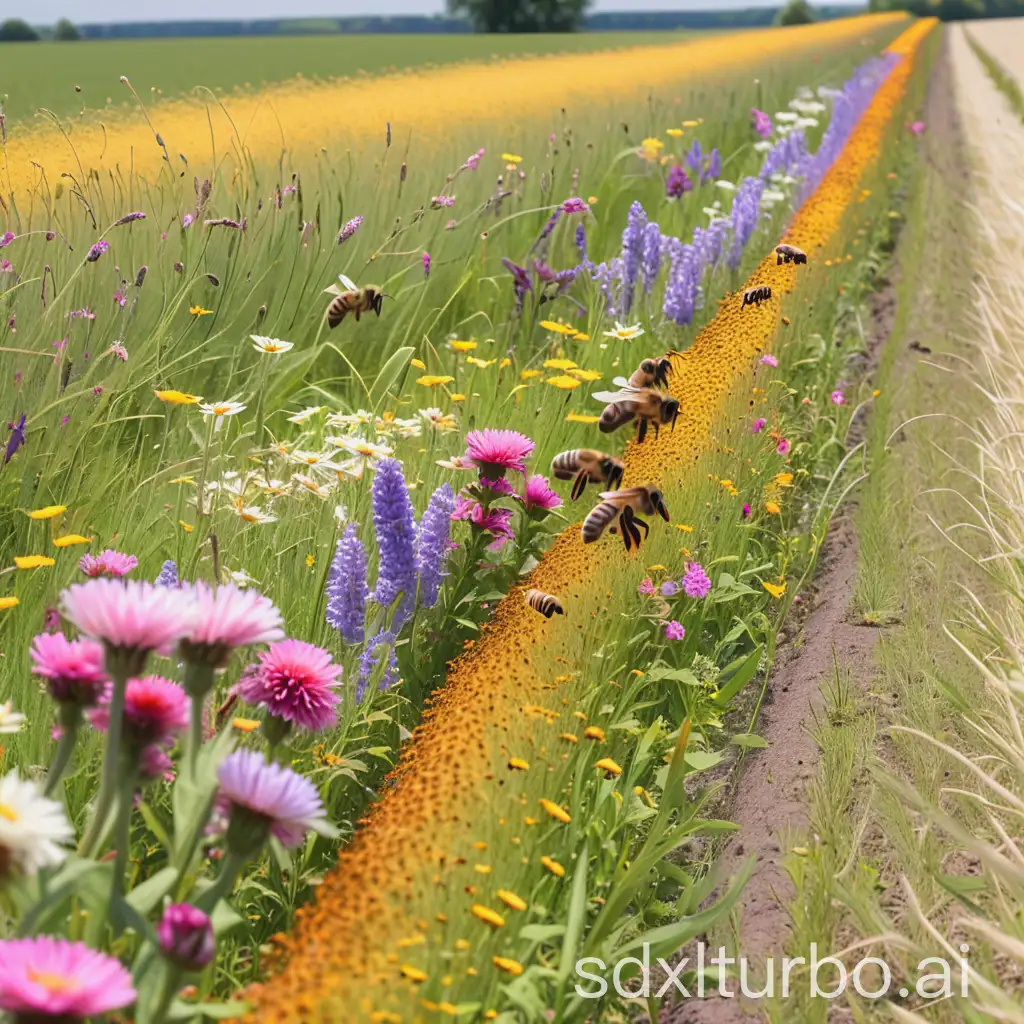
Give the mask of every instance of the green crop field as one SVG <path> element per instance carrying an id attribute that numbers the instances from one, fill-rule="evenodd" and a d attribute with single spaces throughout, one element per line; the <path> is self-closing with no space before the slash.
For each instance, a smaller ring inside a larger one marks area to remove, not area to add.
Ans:
<path id="1" fill-rule="evenodd" d="M 610 33 L 488 36 L 476 35 L 382 35 L 148 39 L 0 45 L 0 93 L 9 124 L 31 118 L 37 109 L 46 108 L 61 116 L 123 104 L 129 99 L 119 87 L 119 76 L 127 76 L 141 94 L 174 97 L 202 86 L 218 91 L 247 90 L 301 76 L 313 80 L 378 73 L 463 61 L 473 61 L 656 44 L 684 38 L 685 33 Z"/>

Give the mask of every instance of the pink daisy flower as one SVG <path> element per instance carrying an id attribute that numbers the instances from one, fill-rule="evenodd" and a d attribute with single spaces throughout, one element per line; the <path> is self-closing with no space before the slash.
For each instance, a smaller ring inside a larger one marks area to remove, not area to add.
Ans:
<path id="1" fill-rule="evenodd" d="M 70 641 L 61 633 L 41 633 L 34 638 L 30 652 L 34 665 L 31 672 L 47 679 L 50 695 L 60 703 L 73 703 L 83 707 L 93 707 L 102 695 L 107 678 L 104 666 L 104 652 L 101 643 L 87 639 Z"/>
<path id="2" fill-rule="evenodd" d="M 162 677 L 153 675 L 138 679 L 129 679 L 126 686 L 124 714 L 124 736 L 139 751 L 151 745 L 159 747 L 169 742 L 189 725 L 190 701 L 184 689 L 178 684 Z M 108 687 L 101 704 L 91 713 L 90 720 L 95 728 L 106 732 L 109 725 L 109 703 L 112 687 Z"/>
<path id="3" fill-rule="evenodd" d="M 831 393 L 831 400 L 834 405 L 839 406 L 844 405 L 846 401 L 843 391 L 837 389 Z"/>
<path id="4" fill-rule="evenodd" d="M 656 592 L 656 589 L 650 577 L 643 579 L 637 588 L 637 593 L 642 596 L 654 596 Z"/>
<path id="5" fill-rule="evenodd" d="M 665 635 L 668 640 L 680 640 L 684 639 L 686 631 L 684 626 L 676 620 L 672 620 L 665 625 Z"/>
<path id="6" fill-rule="evenodd" d="M 189 588 L 195 603 L 195 618 L 192 630 L 182 638 L 181 648 L 184 660 L 217 666 L 223 665 L 231 649 L 282 640 L 285 636 L 281 614 L 272 601 L 255 590 L 241 589 L 232 584 L 223 584 L 214 588 L 202 581 Z"/>
<path id="7" fill-rule="evenodd" d="M 315 786 L 307 779 L 288 768 L 274 763 L 267 763 L 257 751 L 242 749 L 230 754 L 218 768 L 219 803 L 229 819 L 228 840 L 231 845 L 236 817 L 241 816 L 244 823 L 264 826 L 287 847 L 295 847 L 301 844 L 307 831 L 312 830 L 324 835 L 330 831 L 321 799 Z M 250 840 L 249 849 L 240 851 L 249 856 L 262 842 L 253 845 L 251 834 L 244 837 Z M 239 828 L 234 835 L 241 836 L 243 829 Z"/>
<path id="8" fill-rule="evenodd" d="M 329 652 L 303 641 L 288 639 L 271 645 L 269 649 L 259 654 L 259 664 L 249 666 L 236 688 L 242 699 L 253 705 L 265 707 L 271 716 L 313 732 L 321 731 L 334 725 L 337 719 L 336 707 L 341 698 L 336 689 L 342 667 L 333 663 Z"/>
<path id="9" fill-rule="evenodd" d="M 768 421 L 764 418 L 757 418 L 751 426 L 751 432 L 754 434 L 759 434 L 765 427 Z"/>
<path id="10" fill-rule="evenodd" d="M 456 508 L 450 519 L 457 521 L 468 520 L 476 528 L 491 533 L 495 538 L 489 546 L 490 550 L 496 551 L 501 549 L 508 540 L 514 539 L 514 533 L 511 527 L 512 509 L 490 508 L 486 512 L 480 502 L 459 495 L 456 500 Z"/>
<path id="11" fill-rule="evenodd" d="M 193 625 L 194 607 L 190 594 L 182 590 L 160 587 L 148 582 L 97 579 L 68 587 L 61 595 L 61 609 L 63 616 L 87 636 L 103 642 L 110 648 L 143 653 L 154 650 L 169 651 L 174 642 L 189 632 Z"/>
<path id="12" fill-rule="evenodd" d="M 534 474 L 527 480 L 523 498 L 527 512 L 535 509 L 548 510 L 558 507 L 562 504 L 562 499 L 550 486 L 547 478 L 540 474 Z"/>
<path id="13" fill-rule="evenodd" d="M 83 943 L 45 936 L 0 941 L 0 1009 L 26 1020 L 58 1018 L 65 1021 L 92 1018 L 130 1005 L 137 999 L 130 974 L 118 960 L 91 949 Z"/>
<path id="14" fill-rule="evenodd" d="M 777 445 L 777 452 L 782 455 L 788 454 L 791 449 L 791 444 L 786 438 L 780 438 Z"/>
<path id="15" fill-rule="evenodd" d="M 125 554 L 112 549 L 107 549 L 98 555 L 86 554 L 79 561 L 79 569 L 89 577 L 103 577 L 120 578 L 125 576 L 137 567 L 138 562 L 135 556 Z"/>
<path id="16" fill-rule="evenodd" d="M 766 354 L 759 359 L 759 364 L 774 368 L 778 368 L 778 360 L 774 355 Z"/>
<path id="17" fill-rule="evenodd" d="M 703 599 L 711 589 L 711 582 L 700 564 L 696 562 L 690 562 L 687 566 L 687 570 L 682 581 L 684 591 L 689 597 Z"/>
<path id="18" fill-rule="evenodd" d="M 535 445 L 532 440 L 513 430 L 486 429 L 481 431 L 472 431 L 467 434 L 467 447 L 466 458 L 479 468 L 481 476 L 494 477 L 503 477 L 509 469 L 524 473 L 526 469 L 525 459 L 534 451 Z"/>

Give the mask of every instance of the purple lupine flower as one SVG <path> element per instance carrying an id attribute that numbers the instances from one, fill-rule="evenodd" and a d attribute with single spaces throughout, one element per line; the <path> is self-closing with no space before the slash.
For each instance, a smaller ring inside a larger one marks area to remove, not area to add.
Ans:
<path id="1" fill-rule="evenodd" d="M 588 264 L 587 251 L 587 239 L 585 226 L 581 223 L 576 227 L 574 242 L 580 256 L 581 264 Z"/>
<path id="2" fill-rule="evenodd" d="M 422 255 L 422 262 L 425 278 L 429 278 L 431 266 L 431 257 L 428 251 L 424 251 Z"/>
<path id="3" fill-rule="evenodd" d="M 450 535 L 451 516 L 455 509 L 455 496 L 449 483 L 444 483 L 433 493 L 417 528 L 416 545 L 416 560 L 419 577 L 419 600 L 423 606 L 429 608 L 435 606 L 443 577 L 447 575 L 445 568 L 448 556 L 452 546 Z"/>
<path id="4" fill-rule="evenodd" d="M 703 599 L 711 589 L 711 582 L 700 564 L 696 562 L 690 562 L 687 566 L 687 570 L 682 581 L 682 586 L 688 597 Z"/>
<path id="5" fill-rule="evenodd" d="M 701 293 L 700 284 L 702 269 L 700 258 L 694 246 L 681 243 L 676 237 L 668 240 L 668 253 L 670 261 L 670 269 L 664 297 L 663 310 L 665 317 L 680 325 L 686 325 L 692 322 L 693 316 L 701 301 Z"/>
<path id="6" fill-rule="evenodd" d="M 359 226 L 362 222 L 362 217 L 352 217 L 338 233 L 338 245 L 340 246 L 343 242 L 347 242 L 359 228 Z"/>
<path id="7" fill-rule="evenodd" d="M 579 197 L 571 197 L 563 202 L 560 209 L 566 214 L 586 213 L 589 209 L 587 203 Z"/>
<path id="8" fill-rule="evenodd" d="M 116 221 L 113 226 L 116 227 L 146 218 L 146 213 L 139 211 L 126 214 Z"/>
<path id="9" fill-rule="evenodd" d="M 176 563 L 173 559 L 168 559 L 163 564 L 159 573 L 154 582 L 156 586 L 169 588 L 178 586 L 179 581 Z"/>
<path id="10" fill-rule="evenodd" d="M 732 232 L 732 240 L 726 262 L 730 269 L 737 270 L 742 260 L 743 250 L 753 234 L 759 221 L 761 196 L 764 190 L 764 182 L 760 178 L 746 177 L 735 194 L 730 220 Z"/>
<path id="11" fill-rule="evenodd" d="M 328 573 L 326 588 L 327 599 L 326 620 L 329 625 L 338 630 L 346 642 L 352 644 L 360 643 L 364 640 L 366 601 L 368 594 L 366 556 L 354 523 L 349 523 L 337 544 L 336 551 Z"/>
<path id="12" fill-rule="evenodd" d="M 96 262 L 109 248 L 109 243 L 105 240 L 100 240 L 93 244 L 87 252 L 86 261 L 92 263 Z"/>
<path id="13" fill-rule="evenodd" d="M 673 164 L 666 178 L 666 196 L 670 199 L 677 199 L 693 189 L 693 183 L 682 164 Z"/>
<path id="14" fill-rule="evenodd" d="M 710 181 L 716 180 L 721 175 L 722 169 L 722 163 L 719 151 L 716 146 L 712 150 L 707 159 L 701 174 L 701 183 L 702 185 Z"/>
<path id="15" fill-rule="evenodd" d="M 7 464 L 20 448 L 24 446 L 25 442 L 25 436 L 26 414 L 23 412 L 18 420 L 7 424 L 11 434 L 8 440 L 4 454 L 3 465 L 6 466 Z"/>
<path id="16" fill-rule="evenodd" d="M 7 246 L 16 239 L 16 235 L 12 232 L 8 231 L 0 235 L 0 248 L 3 248 Z"/>
<path id="17" fill-rule="evenodd" d="M 380 657 L 377 653 L 378 648 L 385 647 L 389 649 L 389 662 L 382 677 L 380 686 L 381 690 L 388 688 L 394 681 L 393 675 L 397 665 L 393 647 L 395 639 L 394 631 L 382 629 L 367 642 L 359 660 L 360 668 L 356 692 L 356 699 L 358 703 L 362 700 L 369 678 L 379 663 Z"/>
<path id="18" fill-rule="evenodd" d="M 763 139 L 767 139 L 771 136 L 773 128 L 770 116 L 766 113 L 756 108 L 751 108 L 750 112 L 752 120 L 752 129 L 756 133 Z"/>
<path id="19" fill-rule="evenodd" d="M 704 254 L 707 265 L 713 267 L 717 265 L 721 258 L 725 240 L 728 233 L 728 220 L 721 218 L 712 222 L 704 234 Z"/>
<path id="20" fill-rule="evenodd" d="M 698 176 L 702 173 L 704 165 L 703 151 L 700 142 L 695 138 L 690 148 L 684 156 L 684 160 L 687 166 Z"/>
<path id="21" fill-rule="evenodd" d="M 517 309 L 521 309 L 527 292 L 532 291 L 532 282 L 528 271 L 523 267 L 513 262 L 508 257 L 503 257 L 501 262 L 513 276 L 513 282 L 517 303 Z"/>
<path id="22" fill-rule="evenodd" d="M 632 307 L 636 283 L 639 275 L 648 218 L 643 207 L 638 201 L 634 201 L 630 208 L 627 221 L 622 237 L 622 274 L 623 288 L 621 313 L 627 315 Z"/>
<path id="23" fill-rule="evenodd" d="M 392 628 L 398 630 L 411 615 L 415 606 L 417 583 L 415 548 L 415 528 L 412 505 L 400 462 L 394 459 L 386 459 L 379 463 L 371 488 L 374 526 L 380 556 L 377 581 L 373 596 L 375 602 L 385 608 L 391 607 L 401 594 L 401 605 L 395 609 Z"/>
<path id="24" fill-rule="evenodd" d="M 646 225 L 644 232 L 641 271 L 645 293 L 650 294 L 660 272 L 662 260 L 662 247 L 663 241 L 658 223 L 651 222 Z"/>

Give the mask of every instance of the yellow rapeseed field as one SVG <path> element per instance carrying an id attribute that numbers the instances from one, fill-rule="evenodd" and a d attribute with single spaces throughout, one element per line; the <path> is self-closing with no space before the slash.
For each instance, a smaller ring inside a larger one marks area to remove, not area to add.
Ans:
<path id="1" fill-rule="evenodd" d="M 531 662 L 542 643 L 548 648 L 580 627 L 571 617 L 556 626 L 526 609 L 521 588 L 513 590 L 497 607 L 493 624 L 452 667 L 445 688 L 439 692 L 392 777 L 392 787 L 318 891 L 315 902 L 301 912 L 294 934 L 279 939 L 289 963 L 270 982 L 251 991 L 251 1020 L 285 1022 L 365 1019 L 380 1021 L 414 1019 L 392 1013 L 392 1008 L 416 1005 L 409 989 L 417 980 L 395 967 L 395 942 L 408 932 L 417 914 L 417 893 L 444 864 L 456 840 L 469 834 L 490 797 L 481 791 L 493 758 L 493 740 L 523 705 L 540 698 L 544 690 Z M 688 352 L 673 354 L 672 393 L 681 401 L 682 415 L 674 433 L 662 432 L 659 440 L 627 447 L 626 484 L 653 481 L 689 462 L 706 446 L 716 417 L 742 373 L 771 345 L 781 311 L 778 302 L 740 311 L 739 294 L 727 296 L 718 315 L 703 329 Z M 893 114 L 904 96 L 915 52 L 935 23 L 929 19 L 916 22 L 888 48 L 904 57 L 882 85 L 839 158 L 793 220 L 784 240 L 814 254 L 833 239 L 866 171 L 877 158 Z M 615 545 L 583 546 L 578 523 L 562 532 L 532 575 L 529 585 L 564 596 L 566 607 L 622 555 Z M 744 287 L 768 285 L 778 297 L 793 291 L 798 275 L 794 265 L 778 266 L 773 253 L 758 266 Z M 717 43 L 701 44 L 728 59 Z M 828 273 L 813 261 L 806 272 Z"/>
<path id="2" fill-rule="evenodd" d="M 403 133 L 441 137 L 456 125 L 521 119 L 579 103 L 592 104 L 642 92 L 669 82 L 692 80 L 750 66 L 752 62 L 776 59 L 866 33 L 905 17 L 900 14 L 882 14 L 777 30 L 743 32 L 661 46 L 651 46 L 594 54 L 573 54 L 464 65 L 329 84 L 287 83 L 247 96 L 203 104 L 187 100 L 166 101 L 149 110 L 149 124 L 143 117 L 72 126 L 67 136 L 52 126 L 12 132 L 1 158 L 0 181 L 19 198 L 40 184 L 44 172 L 52 185 L 63 171 L 132 169 L 143 176 L 158 174 L 165 154 L 155 137 L 158 133 L 172 158 L 184 153 L 193 171 L 203 171 L 219 159 L 235 160 L 240 146 L 258 158 L 276 162 L 284 148 L 294 157 L 307 157 L 320 151 L 355 146 L 370 138 L 381 139 L 386 121 Z"/>

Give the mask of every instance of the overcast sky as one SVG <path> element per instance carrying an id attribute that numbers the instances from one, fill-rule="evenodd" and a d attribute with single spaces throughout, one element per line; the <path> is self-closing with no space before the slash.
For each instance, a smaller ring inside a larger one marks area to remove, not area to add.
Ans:
<path id="1" fill-rule="evenodd" d="M 85 6 L 78 0 L 15 0 L 3 3 L 3 8 L 14 13 L 20 6 L 28 20 L 36 24 L 46 24 L 66 16 L 74 21 L 94 23 L 124 21 L 261 18 L 268 17 L 335 16 L 368 14 L 432 14 L 444 11 L 444 0 L 286 0 L 176 0 L 171 4 L 164 0 L 91 0 Z M 620 10 L 669 10 L 731 8 L 753 6 L 777 6 L 780 0 L 595 0 L 591 9 L 601 11 Z"/>

